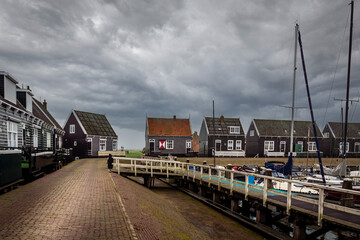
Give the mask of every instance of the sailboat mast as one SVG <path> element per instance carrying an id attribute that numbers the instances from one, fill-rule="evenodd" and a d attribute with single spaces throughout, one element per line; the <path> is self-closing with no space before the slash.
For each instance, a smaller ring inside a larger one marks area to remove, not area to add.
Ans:
<path id="1" fill-rule="evenodd" d="M 350 79 L 351 63 L 352 43 L 353 23 L 353 17 L 354 5 L 354 1 L 352 0 L 350 4 L 351 6 L 351 10 L 350 27 L 349 46 L 348 62 L 347 81 L 346 100 L 345 119 L 344 133 L 343 146 L 343 160 L 345 160 L 346 156 L 346 151 L 347 145 L 346 147 L 347 137 L 348 118 L 349 102 L 349 97 Z"/>
<path id="2" fill-rule="evenodd" d="M 297 66 L 296 68 L 297 52 L 297 47 L 298 29 L 299 27 L 297 23 L 295 26 L 295 34 L 294 53 L 294 63 L 293 76 L 293 80 L 292 99 L 292 103 L 291 122 L 291 127 L 290 146 L 290 153 L 294 152 L 293 151 L 293 142 L 294 124 L 294 117 L 295 99 L 295 86 L 296 74 Z"/>

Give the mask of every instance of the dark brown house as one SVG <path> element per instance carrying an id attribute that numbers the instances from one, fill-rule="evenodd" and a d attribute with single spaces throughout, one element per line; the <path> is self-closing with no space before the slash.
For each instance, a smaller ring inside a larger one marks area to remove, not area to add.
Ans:
<path id="1" fill-rule="evenodd" d="M 246 137 L 246 155 L 249 157 L 259 156 L 260 157 L 282 157 L 287 155 L 290 150 L 291 122 L 290 120 L 275 120 L 253 119 L 249 127 Z M 316 147 L 312 124 L 312 121 L 294 121 L 293 145 L 294 143 L 293 149 L 294 155 L 301 156 L 306 156 L 307 152 L 308 152 L 312 155 L 316 154 Z M 319 138 L 319 145 L 320 151 L 322 151 L 323 143 L 323 136 L 317 125 L 316 125 L 318 140 Z"/>
<path id="2" fill-rule="evenodd" d="M 147 118 L 146 122 L 145 139 L 145 144 L 146 154 L 151 156 L 166 155 L 193 155 L 192 144 L 192 133 L 190 123 L 190 119 L 179 119 L 175 116 L 172 118 Z"/>
<path id="3" fill-rule="evenodd" d="M 64 127 L 65 132 L 64 141 L 64 147 L 73 149 L 73 156 L 78 157 L 87 157 L 102 156 L 111 153 L 116 155 L 117 148 L 118 138 L 115 132 L 107 119 L 105 115 L 73 110 L 66 121 Z M 102 154 L 105 152 L 106 154 Z"/>
<path id="4" fill-rule="evenodd" d="M 323 132 L 324 140 L 325 144 L 324 155 L 331 157 L 337 157 L 342 156 L 343 150 L 342 145 L 343 147 L 343 137 L 344 127 L 342 123 L 338 122 L 330 122 L 325 125 Z M 346 146 L 346 157 L 360 157 L 360 123 L 348 123 L 347 141 Z"/>
<path id="5" fill-rule="evenodd" d="M 224 115 L 219 118 L 215 118 L 213 123 L 213 117 L 205 117 L 202 123 L 199 138 L 199 156 L 213 156 L 213 151 L 215 148 L 215 155 L 218 156 L 241 157 L 245 155 L 244 147 L 245 143 L 245 134 L 243 129 L 239 118 L 224 118 Z"/>

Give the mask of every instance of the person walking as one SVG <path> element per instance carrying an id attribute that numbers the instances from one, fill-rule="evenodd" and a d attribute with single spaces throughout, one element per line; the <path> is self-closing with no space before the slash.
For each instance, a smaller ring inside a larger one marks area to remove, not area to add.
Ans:
<path id="1" fill-rule="evenodd" d="M 109 172 L 111 172 L 111 170 L 113 167 L 113 159 L 111 154 L 110 153 L 107 161 L 107 163 Z"/>

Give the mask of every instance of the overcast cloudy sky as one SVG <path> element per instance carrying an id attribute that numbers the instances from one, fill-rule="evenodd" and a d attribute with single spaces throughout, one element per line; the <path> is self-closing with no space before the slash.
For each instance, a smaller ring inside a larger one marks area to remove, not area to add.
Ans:
<path id="1" fill-rule="evenodd" d="M 203 116 L 212 116 L 212 100 L 215 100 L 215 112 L 217 116 L 240 117 L 246 131 L 252 118 L 277 119 L 290 119 L 290 110 L 279 106 L 291 104 L 294 38 L 295 21 L 299 23 L 302 35 L 315 116 L 320 128 L 328 121 L 340 121 L 341 103 L 333 101 L 334 97 L 345 98 L 346 90 L 346 76 L 350 9 L 348 0 L 318 0 L 286 1 L 282 0 L 182 1 L 86 0 L 78 1 L 68 0 L 2 0 L 0 19 L 0 70 L 7 71 L 22 84 L 29 85 L 38 99 L 46 99 L 50 111 L 62 126 L 72 109 L 106 114 L 118 135 L 120 145 L 132 149 L 144 147 L 144 135 L 146 114 L 151 117 L 166 117 L 191 118 L 192 131 L 199 131 Z M 360 93 L 360 2 L 356 0 L 355 5 L 351 98 L 358 98 Z M 296 92 L 296 106 L 308 107 L 303 74 L 298 56 Z M 355 103 L 350 109 L 350 119 L 354 122 L 360 122 L 359 109 Z M 296 110 L 296 120 L 310 120 L 308 108 Z"/>

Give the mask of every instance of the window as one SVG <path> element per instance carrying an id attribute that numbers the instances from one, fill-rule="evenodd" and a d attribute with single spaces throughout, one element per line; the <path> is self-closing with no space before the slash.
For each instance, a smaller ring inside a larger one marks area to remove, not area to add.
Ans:
<path id="1" fill-rule="evenodd" d="M 106 149 L 106 139 L 100 139 L 99 150 L 101 151 L 105 151 Z"/>
<path id="2" fill-rule="evenodd" d="M 254 130 L 250 130 L 250 136 L 254 136 Z"/>
<path id="3" fill-rule="evenodd" d="M 37 148 L 38 146 L 38 129 L 33 129 L 33 147 Z"/>
<path id="4" fill-rule="evenodd" d="M 354 152 L 358 152 L 356 153 L 360 152 L 360 142 L 355 142 L 354 147 Z"/>
<path id="5" fill-rule="evenodd" d="M 324 134 L 324 138 L 329 138 L 329 132 L 325 132 Z"/>
<path id="6" fill-rule="evenodd" d="M 62 148 L 63 140 L 61 136 L 59 136 L 58 141 L 59 145 L 58 146 L 60 150 Z"/>
<path id="7" fill-rule="evenodd" d="M 274 141 L 264 141 L 264 149 L 265 153 L 267 151 L 274 151 Z"/>
<path id="8" fill-rule="evenodd" d="M 240 134 L 240 126 L 231 126 L 229 127 L 230 131 L 230 134 Z"/>
<path id="9" fill-rule="evenodd" d="M 340 142 L 339 147 L 340 153 L 344 152 L 343 151 L 343 142 Z M 346 142 L 346 152 L 349 152 L 349 142 Z"/>
<path id="10" fill-rule="evenodd" d="M 309 142 L 308 149 L 308 151 L 316 151 L 317 150 L 316 147 L 316 143 L 314 142 Z"/>
<path id="11" fill-rule="evenodd" d="M 87 138 L 87 142 L 89 143 L 92 142 L 92 138 Z"/>
<path id="12" fill-rule="evenodd" d="M 173 149 L 174 141 L 175 140 L 166 140 L 166 149 Z"/>
<path id="13" fill-rule="evenodd" d="M 187 149 L 191 149 L 191 144 L 192 144 L 191 140 L 186 140 L 186 147 Z"/>
<path id="14" fill-rule="evenodd" d="M 76 125 L 72 124 L 69 126 L 69 130 L 70 134 L 74 134 L 75 132 L 75 126 Z"/>
<path id="15" fill-rule="evenodd" d="M 47 132 L 46 137 L 46 144 L 47 148 L 50 148 L 51 146 L 51 133 Z"/>
<path id="16" fill-rule="evenodd" d="M 117 141 L 115 138 L 113 141 L 112 149 L 113 151 L 117 151 Z"/>
<path id="17" fill-rule="evenodd" d="M 228 140 L 228 150 L 233 150 L 233 140 Z"/>
<path id="18" fill-rule="evenodd" d="M 236 140 L 236 150 L 242 150 L 242 141 L 240 140 Z"/>
<path id="19" fill-rule="evenodd" d="M 7 130 L 8 146 L 11 147 L 18 147 L 18 128 L 17 123 L 13 122 L 7 122 Z"/>
<path id="20" fill-rule="evenodd" d="M 285 152 L 286 150 L 286 141 L 281 141 L 280 144 L 280 152 Z"/>
<path id="21" fill-rule="evenodd" d="M 78 146 L 77 145 L 77 141 L 74 141 L 74 147 Z"/>

